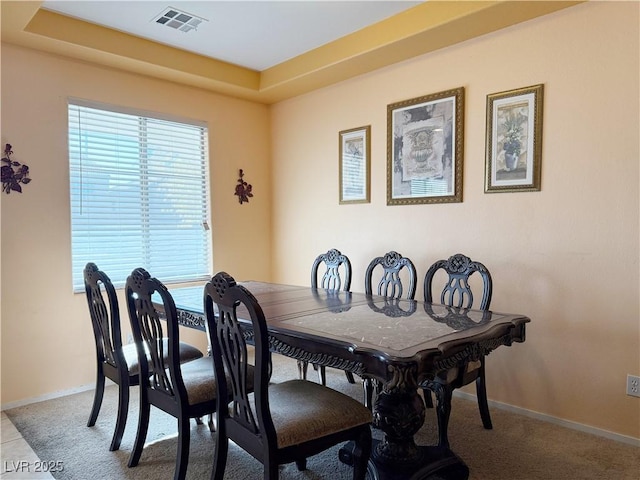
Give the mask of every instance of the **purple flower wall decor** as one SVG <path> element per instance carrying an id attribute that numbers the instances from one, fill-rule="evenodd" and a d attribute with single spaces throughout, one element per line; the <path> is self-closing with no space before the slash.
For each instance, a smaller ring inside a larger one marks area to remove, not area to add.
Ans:
<path id="1" fill-rule="evenodd" d="M 252 185 L 243 180 L 244 174 L 242 168 L 239 171 L 239 176 L 238 183 L 235 188 L 235 195 L 238 196 L 239 202 L 241 204 L 244 202 L 249 202 L 249 197 L 253 197 L 252 189 Z"/>
<path id="2" fill-rule="evenodd" d="M 10 158 L 13 153 L 11 144 L 6 144 L 3 154 L 1 170 L 2 191 L 8 194 L 14 191 L 21 193 L 22 189 L 21 184 L 28 184 L 31 180 L 29 177 L 29 167 L 26 165 L 19 162 L 15 161 Z"/>

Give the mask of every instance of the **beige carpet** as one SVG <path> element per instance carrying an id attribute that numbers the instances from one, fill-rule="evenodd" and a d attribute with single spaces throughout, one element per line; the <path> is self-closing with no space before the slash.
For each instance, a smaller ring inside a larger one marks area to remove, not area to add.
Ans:
<path id="1" fill-rule="evenodd" d="M 454 396 L 450 432 L 451 447 L 469 466 L 471 480 L 640 480 L 640 448 L 601 438 L 495 408 L 491 410 L 494 430 L 483 430 L 475 402 Z M 149 436 L 139 464 L 136 468 L 127 468 L 128 457 L 133 444 L 137 422 L 137 388 L 133 388 L 130 415 L 120 451 L 108 452 L 115 419 L 117 388 L 107 387 L 101 411 L 95 426 L 89 429 L 86 424 L 92 403 L 93 391 L 85 392 L 12 409 L 5 412 L 42 460 L 64 462 L 64 471 L 54 474 L 57 479 L 82 480 L 123 479 L 159 480 L 172 478 L 176 451 L 176 423 L 174 419 L 156 409 L 152 409 Z M 337 461 L 337 447 L 308 460 L 308 471 L 298 472 L 294 464 L 281 467 L 281 479 L 286 480 L 351 479 L 351 469 Z M 206 426 L 193 423 L 190 459 L 187 478 L 193 480 L 208 479 L 211 471 L 213 439 Z M 244 480 L 262 478 L 262 466 L 231 443 L 225 479 Z M 350 385 L 342 372 L 327 368 L 327 385 L 361 399 L 361 384 Z M 295 361 L 274 355 L 274 381 L 295 378 L 297 373 Z M 429 408 L 425 425 L 417 435 L 418 444 L 436 443 L 435 412 Z M 315 380 L 315 372 L 310 371 L 310 376 Z"/>

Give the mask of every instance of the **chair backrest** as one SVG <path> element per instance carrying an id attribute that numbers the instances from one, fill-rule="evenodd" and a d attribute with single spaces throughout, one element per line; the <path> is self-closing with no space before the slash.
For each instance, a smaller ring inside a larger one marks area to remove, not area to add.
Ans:
<path id="1" fill-rule="evenodd" d="M 271 370 L 271 361 L 266 321 L 263 311 L 255 297 L 244 287 L 240 285 L 226 272 L 219 272 L 206 284 L 204 292 L 204 304 L 209 337 L 217 379 L 224 379 L 226 374 L 226 381 L 218 381 L 218 415 L 225 415 L 226 421 L 220 422 L 218 435 L 226 435 L 228 431 L 231 439 L 257 458 L 263 458 L 271 448 L 277 448 L 276 431 L 270 414 L 268 394 L 269 375 Z M 255 408 L 248 388 L 248 359 L 247 346 L 237 311 L 241 307 L 243 312 L 243 318 L 251 321 L 254 349 L 254 388 Z M 224 399 L 228 399 L 231 403 L 229 410 Z"/>
<path id="2" fill-rule="evenodd" d="M 402 298 L 403 292 L 403 287 L 400 273 L 403 268 L 406 268 L 409 279 L 409 283 L 406 298 L 411 299 L 415 298 L 417 275 L 415 267 L 411 260 L 394 251 L 390 251 L 383 256 L 374 258 L 369 264 L 365 273 L 365 294 L 373 295 L 372 282 L 373 273 L 377 266 L 381 266 L 383 270 L 382 275 L 377 288 L 377 295 L 393 298 Z"/>
<path id="3" fill-rule="evenodd" d="M 128 370 L 122 351 L 121 329 L 118 300 L 115 289 L 109 277 L 93 263 L 89 262 L 83 270 L 86 297 L 94 334 L 97 356 L 99 363 L 105 362 L 117 369 L 122 368 L 124 373 Z"/>
<path id="4" fill-rule="evenodd" d="M 351 264 L 347 256 L 343 255 L 338 249 L 330 249 L 328 252 L 321 254 L 314 260 L 311 270 L 311 284 L 312 288 L 321 288 L 329 290 L 340 290 L 342 286 L 343 291 L 349 291 L 351 282 Z M 318 271 L 321 264 L 325 265 L 326 269 L 319 283 L 318 282 Z M 341 265 L 344 271 L 344 279 L 341 278 L 340 271 Z"/>
<path id="5" fill-rule="evenodd" d="M 174 301 L 170 293 L 160 281 L 154 278 L 143 268 L 136 268 L 126 280 L 125 294 L 132 331 L 138 354 L 141 388 L 150 389 L 159 393 L 153 397 L 161 403 L 151 400 L 161 408 L 175 404 L 188 404 L 187 395 L 180 368 L 179 336 L 177 315 Z M 163 326 L 162 319 L 166 319 L 166 335 Z M 158 306 L 154 305 L 154 300 Z"/>
<path id="6" fill-rule="evenodd" d="M 433 302 L 432 289 L 434 276 L 438 270 L 443 269 L 449 276 L 440 295 L 439 303 L 450 306 L 461 308 L 472 308 L 474 304 L 474 297 L 469 282 L 471 275 L 477 272 L 481 276 L 483 287 L 482 296 L 477 308 L 481 310 L 489 310 L 492 294 L 492 279 L 489 271 L 482 263 L 472 260 L 465 255 L 458 253 L 445 260 L 440 260 L 434 263 L 427 271 L 424 282 L 424 300 L 429 303 Z"/>

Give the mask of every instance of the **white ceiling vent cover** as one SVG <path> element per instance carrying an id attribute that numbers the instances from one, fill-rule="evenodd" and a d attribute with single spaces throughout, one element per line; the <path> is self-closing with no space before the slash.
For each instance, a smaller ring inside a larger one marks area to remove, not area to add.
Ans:
<path id="1" fill-rule="evenodd" d="M 197 30 L 197 28 L 203 21 L 207 21 L 205 18 L 196 16 L 172 7 L 167 7 L 160 15 L 154 18 L 155 23 L 161 24 L 170 28 L 184 32 L 188 32 L 192 30 Z"/>

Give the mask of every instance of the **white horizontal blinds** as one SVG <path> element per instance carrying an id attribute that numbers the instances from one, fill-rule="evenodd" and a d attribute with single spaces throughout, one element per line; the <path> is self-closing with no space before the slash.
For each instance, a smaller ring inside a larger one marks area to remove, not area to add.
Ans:
<path id="1" fill-rule="evenodd" d="M 452 189 L 450 189 L 448 181 L 444 179 L 410 179 L 411 196 L 442 196 L 451 195 L 454 193 Z"/>
<path id="2" fill-rule="evenodd" d="M 208 220 L 207 131 L 206 126 L 181 123 L 97 108 L 80 104 L 69 104 L 69 139 L 72 235 L 73 288 L 78 291 L 84 288 L 82 274 L 84 266 L 90 261 L 106 272 L 116 285 L 122 285 L 133 269 L 141 266 L 165 283 L 203 279 L 210 275 L 211 244 L 206 225 Z"/>
<path id="3" fill-rule="evenodd" d="M 366 195 L 366 187 L 365 178 L 366 180 L 365 163 L 362 153 L 356 154 L 345 153 L 343 156 L 343 197 L 348 200 L 353 198 L 360 199 Z"/>

